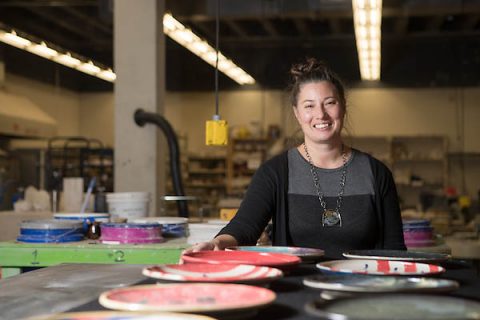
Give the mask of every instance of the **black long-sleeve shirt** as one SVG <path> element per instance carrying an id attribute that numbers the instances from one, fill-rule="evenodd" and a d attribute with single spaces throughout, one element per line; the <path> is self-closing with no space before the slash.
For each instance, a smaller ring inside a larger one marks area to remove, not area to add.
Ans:
<path id="1" fill-rule="evenodd" d="M 293 161 L 291 155 L 298 150 L 292 149 L 289 156 L 287 151 L 265 162 L 256 172 L 247 191 L 246 195 L 236 215 L 232 220 L 219 234 L 230 234 L 238 241 L 239 245 L 254 245 L 271 218 L 273 223 L 272 245 L 316 247 L 326 249 L 327 255 L 338 256 L 343 251 L 350 249 L 398 249 L 405 250 L 401 218 L 396 189 L 390 170 L 381 162 L 367 154 L 354 150 L 358 157 L 365 159 L 365 167 L 372 179 L 370 217 L 373 222 L 367 224 L 357 223 L 358 227 L 349 222 L 347 213 L 342 213 L 342 227 L 322 227 L 330 229 L 315 233 L 312 224 L 304 224 L 306 237 L 302 235 L 301 225 L 291 219 L 305 219 L 309 216 L 299 216 L 302 210 L 297 209 L 309 201 L 302 201 L 302 197 L 318 206 L 319 222 L 321 218 L 321 209 L 315 194 L 305 195 L 289 194 L 289 162 Z M 312 178 L 308 173 L 301 177 L 307 185 L 312 185 Z M 359 232 L 370 237 L 361 242 L 355 234 Z M 329 198 L 327 191 L 326 199 L 335 209 L 334 196 Z M 353 197 L 344 209 L 352 208 Z M 354 228 L 367 228 L 370 230 L 358 230 Z M 312 209 L 313 204 L 305 206 Z M 335 189 L 339 187 L 335 184 Z"/>

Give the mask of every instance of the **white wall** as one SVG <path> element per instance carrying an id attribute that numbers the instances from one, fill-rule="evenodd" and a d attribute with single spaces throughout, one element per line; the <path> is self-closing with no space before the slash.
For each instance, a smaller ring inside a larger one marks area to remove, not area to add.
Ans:
<path id="1" fill-rule="evenodd" d="M 188 148 L 190 152 L 197 153 L 205 153 L 212 152 L 212 147 L 205 146 L 205 122 L 212 119 L 212 117 L 215 112 L 215 96 L 211 93 L 169 93 L 167 95 L 165 116 L 180 135 L 188 134 Z M 235 130 L 240 126 L 248 125 L 252 122 L 258 122 L 264 130 L 271 124 L 280 124 L 282 121 L 282 105 L 279 104 L 278 92 L 272 91 L 268 92 L 254 91 L 234 91 L 230 92 L 221 92 L 219 96 L 219 111 L 221 118 L 227 120 L 231 130 Z"/>
<path id="2" fill-rule="evenodd" d="M 477 124 L 480 118 L 480 88 L 444 88 L 438 89 L 351 89 L 348 94 L 349 132 L 354 135 L 445 135 L 449 137 L 449 151 L 462 151 L 462 143 L 466 152 L 480 152 L 480 128 Z M 58 122 L 58 134 L 63 136 L 78 135 L 99 139 L 109 146 L 113 146 L 114 125 L 113 116 L 114 100 L 113 93 L 89 93 L 79 94 L 62 88 L 49 85 L 10 74 L 6 74 L 5 88 L 10 92 L 28 97 Z M 237 91 L 220 92 L 220 116 L 227 120 L 231 129 L 249 124 L 253 121 L 260 123 L 265 131 L 270 124 L 279 124 L 288 137 L 297 127 L 284 91 L 263 91 L 241 90 Z M 165 116 L 180 135 L 188 135 L 188 147 L 191 152 L 209 152 L 210 148 L 204 145 L 205 121 L 211 118 L 215 111 L 215 98 L 212 92 L 194 92 L 186 93 L 168 92 L 166 98 Z"/>
<path id="3" fill-rule="evenodd" d="M 80 105 L 79 94 L 63 88 L 50 85 L 11 74 L 7 72 L 5 79 L 5 88 L 8 92 L 24 96 L 30 99 L 49 115 L 56 120 L 58 126 L 57 135 L 78 135 L 80 132 L 80 125 L 79 121 L 80 115 Z"/>
<path id="4" fill-rule="evenodd" d="M 109 92 L 107 93 L 88 93 L 79 95 L 79 101 L 81 108 L 79 120 L 80 134 L 85 137 L 98 139 L 103 142 L 105 147 L 113 147 L 114 143 L 114 94 Z"/>

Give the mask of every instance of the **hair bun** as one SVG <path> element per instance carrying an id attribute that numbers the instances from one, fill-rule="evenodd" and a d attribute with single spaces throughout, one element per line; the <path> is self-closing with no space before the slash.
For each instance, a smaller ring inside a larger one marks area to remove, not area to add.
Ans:
<path id="1" fill-rule="evenodd" d="M 317 59 L 311 57 L 307 58 L 305 62 L 296 64 L 293 65 L 290 70 L 290 74 L 295 82 L 305 78 L 309 78 L 313 75 L 317 73 L 322 73 L 329 69 L 326 64 L 322 61 L 318 61 Z"/>

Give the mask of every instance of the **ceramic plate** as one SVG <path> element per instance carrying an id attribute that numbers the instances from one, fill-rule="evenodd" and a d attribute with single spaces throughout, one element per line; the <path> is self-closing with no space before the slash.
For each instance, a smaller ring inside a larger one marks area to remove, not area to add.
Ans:
<path id="1" fill-rule="evenodd" d="M 438 320 L 463 319 L 480 319 L 480 302 L 447 296 L 426 294 L 389 294 L 387 295 L 361 295 L 331 300 L 326 300 L 320 299 L 306 304 L 305 308 L 307 312 L 323 319 L 363 320 L 390 319 L 406 320 L 413 319 L 434 319 Z"/>
<path id="2" fill-rule="evenodd" d="M 203 313 L 236 311 L 254 309 L 267 305 L 273 302 L 276 296 L 274 292 L 268 289 L 260 287 L 238 284 L 218 284 L 220 283 L 199 284 L 182 283 L 180 284 L 165 284 L 134 286 L 114 289 L 100 294 L 99 301 L 102 306 L 112 309 L 132 311 L 167 311 L 190 312 L 198 312 Z"/>
<path id="3" fill-rule="evenodd" d="M 88 312 L 73 312 L 42 316 L 38 317 L 30 318 L 26 320 L 213 320 L 215 319 L 207 316 L 166 312 L 144 313 L 146 312 L 130 312 L 108 311 L 92 311 Z"/>
<path id="4" fill-rule="evenodd" d="M 443 267 L 435 265 L 422 263 L 401 261 L 379 260 L 355 259 L 350 260 L 336 260 L 319 263 L 317 264 L 317 268 L 327 273 L 337 273 L 339 274 L 344 273 L 363 274 L 386 275 L 414 275 L 437 274 L 446 271 Z"/>
<path id="5" fill-rule="evenodd" d="M 309 260 L 314 260 L 318 259 L 324 255 L 324 251 L 320 249 L 299 247 L 277 246 L 237 246 L 235 247 L 230 247 L 225 250 L 231 251 L 235 250 L 242 251 L 264 252 L 273 253 L 278 253 L 289 254 L 294 255 L 299 257 L 305 261 Z"/>
<path id="6" fill-rule="evenodd" d="M 198 282 L 230 282 L 245 283 L 270 282 L 283 276 L 283 272 L 279 269 L 262 266 L 246 265 L 222 264 L 167 264 L 148 267 L 143 269 L 143 274 L 149 277 L 165 281 Z"/>
<path id="7" fill-rule="evenodd" d="M 440 262 L 445 261 L 451 258 L 448 254 L 435 253 L 425 252 L 417 252 L 397 250 L 353 250 L 342 254 L 347 258 L 354 259 L 363 259 L 386 260 L 406 261 L 427 262 Z"/>
<path id="8" fill-rule="evenodd" d="M 199 263 L 222 264 L 245 264 L 265 266 L 283 268 L 287 268 L 299 264 L 301 260 L 296 256 L 278 253 L 253 252 L 245 251 L 201 251 L 199 252 L 194 252 L 185 254 L 181 258 L 184 263 Z"/>
<path id="9" fill-rule="evenodd" d="M 325 290 L 330 290 L 346 292 L 366 292 L 370 293 L 387 292 L 437 291 L 453 291 L 459 287 L 458 282 L 451 280 L 431 278 L 419 277 L 382 276 L 362 275 L 355 275 L 350 274 L 346 275 L 319 275 L 307 277 L 303 280 L 304 285 L 314 288 Z"/>

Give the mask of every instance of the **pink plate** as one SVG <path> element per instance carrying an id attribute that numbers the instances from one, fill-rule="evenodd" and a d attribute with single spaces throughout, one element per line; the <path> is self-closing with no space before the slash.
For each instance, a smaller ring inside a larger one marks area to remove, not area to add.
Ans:
<path id="1" fill-rule="evenodd" d="M 293 255 L 277 253 L 258 252 L 244 251 L 202 251 L 198 252 L 193 252 L 182 255 L 181 259 L 185 264 L 192 263 L 226 264 L 245 264 L 275 267 L 282 269 L 294 266 L 300 263 L 301 259 L 298 257 Z"/>
<path id="2" fill-rule="evenodd" d="M 60 313 L 52 315 L 48 315 L 31 318 L 28 320 L 121 320 L 192 320 L 213 320 L 215 319 L 207 316 L 180 313 L 164 312 L 136 312 L 114 311 L 88 311 L 84 312 L 74 312 Z"/>
<path id="3" fill-rule="evenodd" d="M 240 265 L 228 264 L 167 264 L 148 267 L 143 269 L 143 275 L 160 280 L 169 281 L 196 282 L 226 282 L 249 283 L 260 283 L 270 282 L 283 276 L 283 272 L 278 269 L 269 267 L 261 266 L 238 264 Z"/>
<path id="4" fill-rule="evenodd" d="M 319 263 L 317 264 L 317 268 L 327 273 L 339 273 L 362 274 L 387 275 L 421 275 L 442 273 L 446 270 L 443 267 L 435 265 L 423 263 L 399 261 L 385 260 L 352 259 L 354 260 L 336 260 Z"/>
<path id="5" fill-rule="evenodd" d="M 133 311 L 163 311 L 196 312 L 204 313 L 219 312 L 245 311 L 255 309 L 270 304 L 275 300 L 276 296 L 274 292 L 268 289 L 260 287 L 238 284 L 200 283 L 183 283 L 179 284 L 165 284 L 134 286 L 115 289 L 102 293 L 99 298 L 100 305 L 111 309 Z"/>

